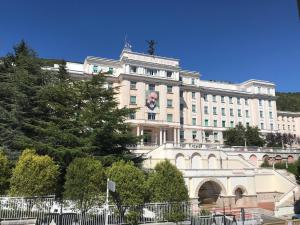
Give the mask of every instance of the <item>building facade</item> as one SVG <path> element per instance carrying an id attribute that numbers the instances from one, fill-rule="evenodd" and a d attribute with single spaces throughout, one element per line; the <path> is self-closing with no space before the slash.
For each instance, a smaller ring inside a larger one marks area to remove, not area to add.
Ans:
<path id="1" fill-rule="evenodd" d="M 250 80 L 236 84 L 226 82 L 202 80 L 199 72 L 183 70 L 178 59 L 150 55 L 134 52 L 126 47 L 122 52 L 119 60 L 115 60 L 95 57 L 87 57 L 83 64 L 67 62 L 67 69 L 75 79 L 86 79 L 101 72 L 106 74 L 107 80 L 107 87 L 118 87 L 117 98 L 120 107 L 136 108 L 136 112 L 129 116 L 127 122 L 132 125 L 132 132 L 143 137 L 138 146 L 133 146 L 133 151 L 137 154 L 144 154 L 146 158 L 144 166 L 151 169 L 160 161 L 168 159 L 182 171 L 189 191 L 190 198 L 203 202 L 215 203 L 219 206 L 225 204 L 230 207 L 241 206 L 258 206 L 264 203 L 273 203 L 274 209 L 291 200 L 294 194 L 298 192 L 298 187 L 294 178 L 282 171 L 277 171 L 271 168 L 267 169 L 260 168 L 260 164 L 266 160 L 273 164 L 277 162 L 286 162 L 287 166 L 300 156 L 299 152 L 294 149 L 251 148 L 247 147 L 227 148 L 223 145 L 223 131 L 240 123 L 246 126 L 257 126 L 263 134 L 272 133 L 289 133 L 300 136 L 300 113 L 278 112 L 276 107 L 275 84 L 271 82 L 259 80 Z M 53 69 L 57 69 L 59 65 L 55 65 Z"/>
<path id="2" fill-rule="evenodd" d="M 271 82 L 258 80 L 250 80 L 237 84 L 223 82 L 202 80 L 199 72 L 182 70 L 178 59 L 156 56 L 133 52 L 129 49 L 123 49 L 119 60 L 115 60 L 93 57 L 87 57 L 83 64 L 73 63 L 67 63 L 68 70 L 75 76 L 85 78 L 100 72 L 107 73 L 108 85 L 119 87 L 118 99 L 121 107 L 138 108 L 137 113 L 130 115 L 129 121 L 134 127 L 136 134 L 146 136 L 140 144 L 147 145 L 160 145 L 167 142 L 209 143 L 222 144 L 223 140 L 222 132 L 228 128 L 233 127 L 239 123 L 245 126 L 258 126 L 262 133 L 280 132 L 278 125 L 275 90 L 275 84 Z M 294 125 L 295 131 L 300 130 L 299 126 Z"/>

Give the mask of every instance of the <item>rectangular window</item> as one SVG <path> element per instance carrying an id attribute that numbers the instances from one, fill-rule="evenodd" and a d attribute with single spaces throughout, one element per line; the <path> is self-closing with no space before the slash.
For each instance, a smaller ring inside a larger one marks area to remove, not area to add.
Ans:
<path id="1" fill-rule="evenodd" d="M 94 65 L 93 68 L 93 73 L 98 73 L 98 66 Z"/>
<path id="2" fill-rule="evenodd" d="M 204 114 L 208 114 L 208 106 L 204 106 Z"/>
<path id="3" fill-rule="evenodd" d="M 221 96 L 221 102 L 224 103 L 225 101 L 225 97 L 223 96 Z"/>
<path id="4" fill-rule="evenodd" d="M 193 140 L 197 138 L 197 131 L 192 131 L 192 136 Z"/>
<path id="5" fill-rule="evenodd" d="M 130 66 L 130 73 L 137 73 L 137 67 L 135 66 Z"/>
<path id="6" fill-rule="evenodd" d="M 231 107 L 230 112 L 230 116 L 234 116 L 233 109 Z"/>
<path id="7" fill-rule="evenodd" d="M 171 114 L 167 114 L 167 122 L 173 122 L 173 115 Z"/>
<path id="8" fill-rule="evenodd" d="M 172 71 L 167 71 L 166 73 L 168 78 L 171 78 L 173 73 Z"/>
<path id="9" fill-rule="evenodd" d="M 261 93 L 261 87 L 258 87 L 258 93 Z"/>
<path id="10" fill-rule="evenodd" d="M 233 97 L 229 97 L 229 103 L 232 104 L 233 104 Z"/>
<path id="11" fill-rule="evenodd" d="M 214 127 L 217 127 L 217 120 L 214 120 Z"/>
<path id="12" fill-rule="evenodd" d="M 180 117 L 180 124 L 184 124 L 184 118 L 182 117 Z"/>
<path id="13" fill-rule="evenodd" d="M 152 69 L 146 68 L 146 74 L 149 75 L 154 76 L 152 75 L 157 75 L 157 70 L 156 69 Z"/>
<path id="14" fill-rule="evenodd" d="M 249 110 L 245 110 L 246 118 L 249 118 Z"/>
<path id="15" fill-rule="evenodd" d="M 155 118 L 156 114 L 154 113 L 148 113 L 148 120 L 155 120 Z"/>
<path id="16" fill-rule="evenodd" d="M 242 117 L 241 113 L 241 109 L 238 109 L 238 117 Z"/>
<path id="17" fill-rule="evenodd" d="M 155 91 L 155 84 L 149 84 L 148 86 L 148 90 L 153 91 Z"/>
<path id="18" fill-rule="evenodd" d="M 263 131 L 264 127 L 264 123 L 259 124 L 261 125 L 261 128 Z"/>
<path id="19" fill-rule="evenodd" d="M 109 67 L 108 74 L 113 74 L 113 68 Z"/>
<path id="20" fill-rule="evenodd" d="M 192 99 L 195 99 L 195 92 L 192 92 Z"/>
<path id="21" fill-rule="evenodd" d="M 136 117 L 136 113 L 135 112 L 131 112 L 129 115 L 129 119 L 135 119 Z"/>
<path id="22" fill-rule="evenodd" d="M 259 106 L 263 106 L 263 100 L 259 99 Z"/>
<path id="23" fill-rule="evenodd" d="M 130 96 L 130 104 L 136 104 L 136 96 Z"/>
<path id="24" fill-rule="evenodd" d="M 272 119 L 273 119 L 273 115 L 272 112 L 269 112 L 269 118 Z"/>
<path id="25" fill-rule="evenodd" d="M 270 125 L 270 129 L 273 130 L 274 130 L 274 126 L 272 122 Z"/>
<path id="26" fill-rule="evenodd" d="M 167 99 L 167 108 L 172 108 L 173 106 L 172 107 L 173 103 L 172 105 L 173 101 L 171 99 Z"/>
<path id="27" fill-rule="evenodd" d="M 232 121 L 230 121 L 230 127 L 233 128 L 234 126 L 234 122 Z"/>
<path id="28" fill-rule="evenodd" d="M 205 119 L 205 123 L 204 123 L 207 128 L 209 125 L 209 120 L 207 119 Z"/>
<path id="29" fill-rule="evenodd" d="M 249 127 L 250 126 L 249 122 L 246 122 L 246 127 Z"/>
<path id="30" fill-rule="evenodd" d="M 195 79 L 193 77 L 191 80 L 191 84 L 194 85 L 195 85 Z"/>
<path id="31" fill-rule="evenodd" d="M 216 95 L 213 95 L 213 102 L 216 102 Z"/>
<path id="32" fill-rule="evenodd" d="M 168 85 L 167 88 L 167 93 L 172 93 L 172 86 Z"/>
<path id="33" fill-rule="evenodd" d="M 294 132 L 296 129 L 294 124 L 293 127 Z"/>
<path id="34" fill-rule="evenodd" d="M 288 125 L 288 130 L 290 130 L 290 125 Z"/>
<path id="35" fill-rule="evenodd" d="M 218 141 L 218 133 L 214 132 L 213 136 L 214 134 L 214 141 Z"/>
<path id="36" fill-rule="evenodd" d="M 130 81 L 130 88 L 131 90 L 135 90 L 136 88 L 136 82 L 134 81 Z"/>
<path id="37" fill-rule="evenodd" d="M 208 101 L 208 97 L 207 94 L 205 94 L 203 95 L 204 101 L 208 102 L 206 101 Z"/>
<path id="38" fill-rule="evenodd" d="M 261 118 L 265 117 L 263 115 L 263 111 L 260 111 L 260 118 Z"/>
<path id="39" fill-rule="evenodd" d="M 237 104 L 240 105 L 241 104 L 241 100 L 239 96 L 237 99 Z"/>
<path id="40" fill-rule="evenodd" d="M 196 123 L 196 118 L 192 118 L 192 125 L 194 125 L 195 127 Z"/>
<path id="41" fill-rule="evenodd" d="M 215 107 L 213 107 L 213 115 L 217 115 L 217 108 Z"/>
<path id="42" fill-rule="evenodd" d="M 180 139 L 184 139 L 184 130 L 180 130 Z"/>
<path id="43" fill-rule="evenodd" d="M 248 103 L 248 99 L 245 99 L 245 105 L 246 105 L 250 104 Z"/>
<path id="44" fill-rule="evenodd" d="M 268 102 L 269 107 L 272 107 L 272 101 L 270 99 Z"/>
<path id="45" fill-rule="evenodd" d="M 222 114 L 222 116 L 225 116 L 225 108 L 221 108 Z"/>
<path id="46" fill-rule="evenodd" d="M 222 123 L 222 127 L 225 128 L 226 126 L 226 121 L 223 120 Z"/>
<path id="47" fill-rule="evenodd" d="M 192 112 L 195 113 L 196 111 L 196 105 L 193 104 L 192 107 Z"/>

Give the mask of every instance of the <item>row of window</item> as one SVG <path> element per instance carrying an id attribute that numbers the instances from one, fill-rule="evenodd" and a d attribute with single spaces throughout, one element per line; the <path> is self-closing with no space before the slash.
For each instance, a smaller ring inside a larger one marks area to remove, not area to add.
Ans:
<path id="1" fill-rule="evenodd" d="M 250 100 L 239 97 L 234 98 L 234 97 L 229 96 L 228 99 L 229 104 L 233 104 L 234 100 L 236 99 L 237 104 L 240 105 L 242 104 L 242 101 L 244 101 L 245 105 L 249 105 L 249 101 Z M 217 95 L 212 95 L 212 102 L 217 102 Z M 204 101 L 208 102 L 208 96 L 210 95 L 204 94 L 203 97 Z M 221 103 L 225 103 L 225 98 L 228 98 L 224 96 L 220 96 L 221 102 Z M 264 100 L 260 99 L 259 100 L 259 106 L 263 106 L 264 102 Z M 270 100 L 268 100 L 268 103 L 269 107 L 272 107 L 272 101 Z"/>
<path id="2" fill-rule="evenodd" d="M 136 90 L 137 88 L 136 86 L 137 82 L 135 81 L 130 81 L 130 89 L 132 90 Z M 153 91 L 155 91 L 155 84 L 148 84 L 148 90 Z M 167 85 L 167 93 L 173 93 L 173 86 L 169 85 Z"/>
<path id="3" fill-rule="evenodd" d="M 282 128 L 282 130 L 286 130 L 286 127 L 283 123 Z M 290 130 L 291 130 L 291 126 L 289 125 L 287 125 L 287 129 Z M 297 130 L 296 129 L 295 125 L 293 125 L 293 131 Z M 280 129 L 280 125 L 278 125 L 278 129 Z"/>
<path id="4" fill-rule="evenodd" d="M 148 120 L 156 120 L 156 113 L 148 113 Z M 167 114 L 167 122 L 173 122 L 173 114 Z M 136 114 L 137 113 L 133 112 L 129 114 L 129 119 L 136 119 Z"/>
<path id="5" fill-rule="evenodd" d="M 155 76 L 159 74 L 159 72 L 161 72 L 161 74 L 167 76 L 165 77 L 171 78 L 173 75 L 173 71 L 160 71 L 158 69 L 149 68 L 145 68 L 134 66 L 130 66 L 130 73 L 145 73 L 147 75 L 151 76 Z"/>

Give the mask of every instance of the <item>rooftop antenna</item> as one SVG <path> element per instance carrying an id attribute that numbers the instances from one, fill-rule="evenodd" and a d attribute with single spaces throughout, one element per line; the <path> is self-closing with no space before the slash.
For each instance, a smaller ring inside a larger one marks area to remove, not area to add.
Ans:
<path id="1" fill-rule="evenodd" d="M 125 38 L 124 49 L 122 50 L 131 51 L 132 51 L 132 46 L 127 39 L 127 35 L 126 33 Z"/>

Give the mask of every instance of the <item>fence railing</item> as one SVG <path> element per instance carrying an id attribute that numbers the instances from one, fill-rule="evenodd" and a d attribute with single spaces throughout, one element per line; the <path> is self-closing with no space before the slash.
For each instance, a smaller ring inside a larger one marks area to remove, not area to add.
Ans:
<path id="1" fill-rule="evenodd" d="M 49 225 L 53 220 L 56 225 L 104 225 L 106 215 L 108 215 L 108 225 L 124 224 L 128 224 L 130 220 L 135 220 L 138 224 L 180 221 L 190 221 L 196 225 L 201 224 L 212 224 L 209 222 L 216 221 L 217 225 L 226 223 L 227 225 L 231 225 L 234 220 L 239 221 L 241 217 L 238 211 L 224 214 L 222 216 L 220 212 L 215 212 L 208 216 L 202 216 L 202 212 L 198 205 L 189 202 L 175 203 L 152 203 L 136 206 L 124 206 L 118 207 L 115 205 L 111 205 L 107 211 L 103 206 L 95 206 L 89 210 L 84 212 L 80 211 L 73 202 L 68 201 L 67 204 L 60 204 L 54 200 L 54 196 L 49 197 L 29 198 L 20 198 L 0 197 L 0 221 L 28 219 L 33 218 L 37 220 L 37 225 Z M 254 221 L 260 221 L 260 215 L 257 215 L 255 211 L 249 211 L 245 210 L 244 220 L 254 222 L 250 224 L 259 224 Z"/>

